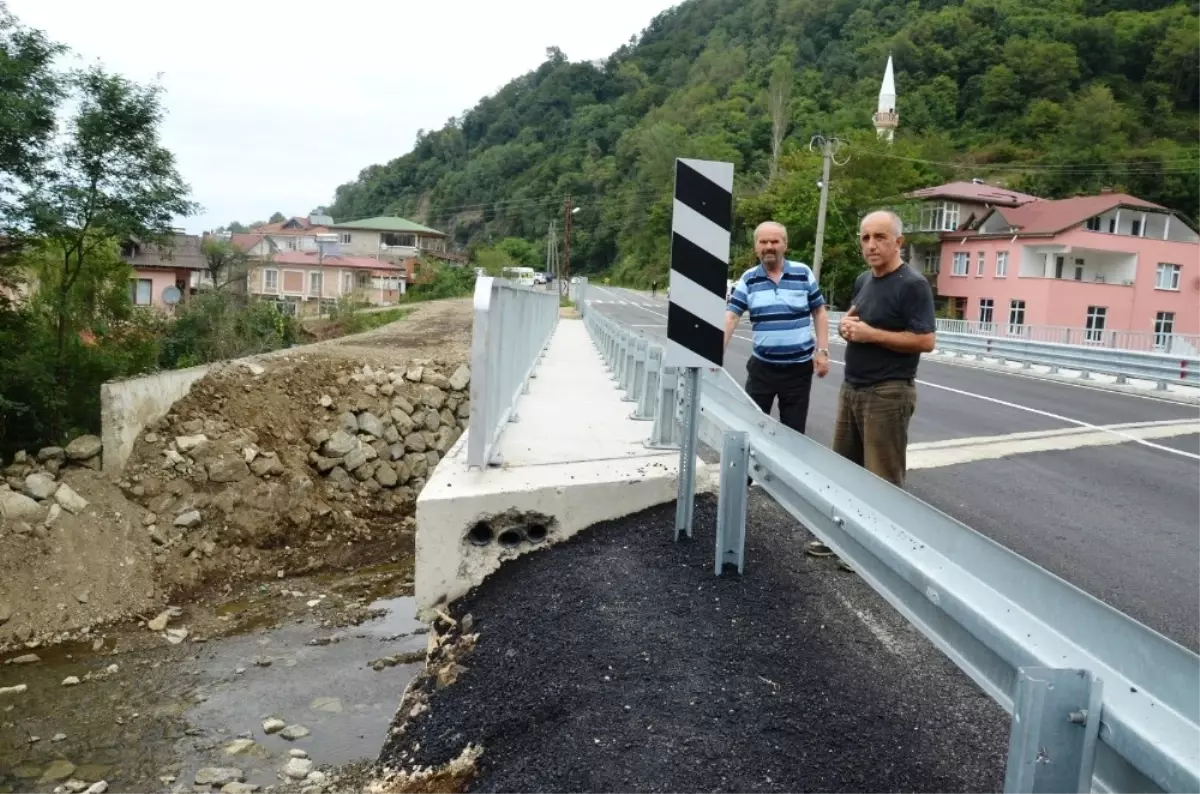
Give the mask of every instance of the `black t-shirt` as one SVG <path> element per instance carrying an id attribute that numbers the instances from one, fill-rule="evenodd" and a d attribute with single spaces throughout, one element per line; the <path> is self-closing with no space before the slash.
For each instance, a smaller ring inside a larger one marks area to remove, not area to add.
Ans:
<path id="1" fill-rule="evenodd" d="M 920 334 L 935 332 L 936 326 L 932 290 L 926 279 L 904 263 L 897 269 L 877 279 L 869 269 L 856 279 L 851 302 L 862 321 L 871 326 L 885 331 L 907 331 Z M 876 344 L 847 342 L 844 371 L 845 380 L 854 386 L 865 386 L 888 380 L 909 380 L 915 378 L 920 357 L 920 353 L 900 353 Z"/>

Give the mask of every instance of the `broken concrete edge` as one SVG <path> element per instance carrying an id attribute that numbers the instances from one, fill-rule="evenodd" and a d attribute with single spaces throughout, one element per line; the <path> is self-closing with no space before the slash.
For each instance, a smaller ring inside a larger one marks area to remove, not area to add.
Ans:
<path id="1" fill-rule="evenodd" d="M 250 375 L 262 374 L 253 366 L 258 362 L 291 355 L 303 355 L 333 344 L 344 344 L 359 337 L 367 337 L 377 333 L 388 326 L 382 326 L 365 332 L 201 365 L 184 369 L 165 371 L 146 376 L 109 381 L 101 385 L 101 438 L 103 447 L 102 470 L 105 475 L 116 476 L 120 474 L 133 451 L 137 439 L 145 428 L 165 416 L 175 404 L 189 393 L 191 386 L 201 379 L 214 367 L 245 365 Z"/>
<path id="2" fill-rule="evenodd" d="M 485 472 L 467 470 L 464 453 L 469 429 L 447 453 L 416 501 L 415 593 L 418 619 L 429 622 L 437 618 L 437 612 L 470 592 L 505 563 L 530 552 L 546 550 L 595 525 L 676 500 L 679 451 L 665 450 L 619 460 L 570 462 L 556 465 L 490 469 Z M 696 494 L 715 491 L 717 484 L 714 468 L 697 459 Z"/>

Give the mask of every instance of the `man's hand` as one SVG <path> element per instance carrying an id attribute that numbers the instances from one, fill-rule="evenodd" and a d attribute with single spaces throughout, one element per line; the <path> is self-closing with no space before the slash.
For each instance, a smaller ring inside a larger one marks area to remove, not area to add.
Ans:
<path id="1" fill-rule="evenodd" d="M 876 329 L 861 320 L 857 318 L 845 318 L 843 321 L 844 324 L 842 336 L 848 341 L 862 343 L 871 343 L 876 341 Z"/>
<path id="2" fill-rule="evenodd" d="M 814 357 L 814 370 L 816 375 L 820 378 L 824 378 L 827 374 L 829 370 L 829 358 L 827 353 L 823 352 L 818 352 Z"/>
<path id="3" fill-rule="evenodd" d="M 850 339 L 847 335 L 847 328 L 852 323 L 862 321 L 858 318 L 857 307 L 852 305 L 850 309 L 843 316 L 839 322 L 838 332 L 841 337 L 845 339 Z"/>

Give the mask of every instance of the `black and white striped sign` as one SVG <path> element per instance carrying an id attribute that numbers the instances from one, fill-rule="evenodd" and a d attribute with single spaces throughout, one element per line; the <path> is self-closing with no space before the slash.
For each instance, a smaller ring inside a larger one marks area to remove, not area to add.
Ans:
<path id="1" fill-rule="evenodd" d="M 721 367 L 723 360 L 723 347 L 725 302 L 732 219 L 732 196 L 734 169 L 733 163 L 677 158 L 676 163 L 672 226 L 667 337 L 664 365 L 675 367 Z"/>

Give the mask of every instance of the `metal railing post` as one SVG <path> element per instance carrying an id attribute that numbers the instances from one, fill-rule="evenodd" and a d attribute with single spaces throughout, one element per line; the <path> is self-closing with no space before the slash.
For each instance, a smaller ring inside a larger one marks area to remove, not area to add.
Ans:
<path id="1" fill-rule="evenodd" d="M 1009 794 L 1032 792 L 1091 792 L 1102 705 L 1102 685 L 1088 670 L 1029 667 L 1021 667 L 1015 695 L 1004 791 Z"/>
<path id="2" fill-rule="evenodd" d="M 660 346 L 652 344 L 648 346 L 644 375 L 638 400 L 638 405 L 631 417 L 636 420 L 653 420 L 655 416 L 655 409 L 659 392 L 659 380 L 662 367 L 663 351 Z"/>
<path id="3" fill-rule="evenodd" d="M 726 565 L 735 565 L 739 574 L 744 572 L 744 546 L 746 527 L 748 477 L 750 446 L 749 434 L 745 432 L 727 431 L 723 435 L 723 442 L 720 461 L 720 475 L 718 499 L 718 515 L 714 571 L 717 576 L 721 576 Z"/>
<path id="4" fill-rule="evenodd" d="M 650 448 L 678 449 L 680 437 L 676 415 L 678 395 L 678 370 L 674 367 L 663 366 L 660 372 L 657 397 L 653 413 L 653 423 L 650 440 L 645 445 Z"/>
<path id="5" fill-rule="evenodd" d="M 628 402 L 638 402 L 645 378 L 648 341 L 644 338 L 637 338 L 632 349 L 633 355 L 632 375 L 629 379 L 629 387 L 625 396 L 622 400 Z"/>
<path id="6" fill-rule="evenodd" d="M 681 429 L 680 458 L 678 480 L 675 531 L 675 539 L 679 540 L 685 533 L 688 538 L 693 537 L 693 520 L 695 489 L 696 459 L 701 396 L 699 371 L 698 367 L 688 367 L 684 372 L 684 414 Z"/>

